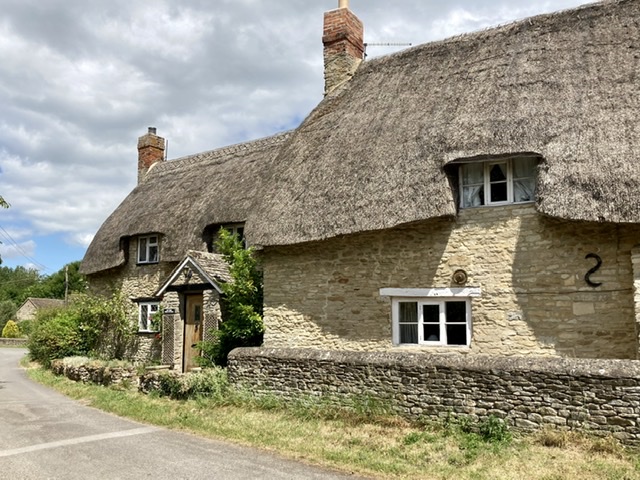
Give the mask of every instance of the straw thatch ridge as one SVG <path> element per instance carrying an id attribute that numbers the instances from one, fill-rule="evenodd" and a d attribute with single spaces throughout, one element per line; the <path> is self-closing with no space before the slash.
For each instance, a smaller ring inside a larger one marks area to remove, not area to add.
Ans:
<path id="1" fill-rule="evenodd" d="M 640 223 L 640 121 L 640 77 L 640 0 L 620 0 L 599 3 L 548 15 L 542 15 L 500 27 L 429 44 L 363 63 L 350 82 L 324 99 L 283 147 L 271 180 L 265 183 L 262 203 L 251 214 L 245 230 L 252 245 L 282 245 L 318 240 L 349 233 L 382 229 L 414 221 L 457 214 L 456 194 L 445 173 L 445 167 L 455 160 L 490 155 L 532 152 L 542 157 L 537 188 L 537 208 L 541 213 L 569 220 Z"/>
<path id="2" fill-rule="evenodd" d="M 81 266 L 82 273 L 90 274 L 120 266 L 126 261 L 126 245 L 130 237 L 151 233 L 160 234 L 161 240 L 160 261 L 180 261 L 188 250 L 206 250 L 203 232 L 208 225 L 241 222 L 245 220 L 256 199 L 256 194 L 282 144 L 291 134 L 287 132 L 271 137 L 155 164 L 145 178 L 107 219 L 96 234 L 86 253 Z"/>

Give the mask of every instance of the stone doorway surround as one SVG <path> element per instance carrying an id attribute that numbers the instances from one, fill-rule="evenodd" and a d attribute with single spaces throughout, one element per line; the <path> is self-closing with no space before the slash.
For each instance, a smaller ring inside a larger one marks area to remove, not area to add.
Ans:
<path id="1" fill-rule="evenodd" d="M 222 294 L 221 284 L 230 281 L 228 266 L 221 255 L 198 251 L 189 251 L 185 257 L 165 280 L 154 295 L 162 299 L 160 304 L 163 311 L 162 340 L 162 363 L 186 371 L 194 367 L 194 360 L 187 353 L 191 353 L 194 335 L 198 333 L 198 340 L 207 340 L 211 338 L 211 332 L 217 329 L 222 317 L 220 302 Z M 195 327 L 196 319 L 192 318 L 195 314 L 193 300 L 197 297 L 202 308 L 199 314 L 197 333 Z"/>

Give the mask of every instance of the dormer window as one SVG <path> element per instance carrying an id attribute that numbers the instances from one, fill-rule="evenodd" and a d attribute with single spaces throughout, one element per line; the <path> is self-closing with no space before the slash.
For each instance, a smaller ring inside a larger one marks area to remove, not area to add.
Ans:
<path id="1" fill-rule="evenodd" d="M 533 202 L 535 198 L 535 176 L 537 159 L 533 157 L 519 158 L 499 159 L 491 161 L 466 163 L 461 165 L 459 170 L 460 180 L 460 204 L 462 208 L 475 207 L 486 205 L 501 205 L 515 203 Z"/>
<path id="2" fill-rule="evenodd" d="M 203 239 L 206 243 L 208 253 L 218 253 L 217 250 L 216 244 L 219 238 L 219 233 L 221 229 L 225 229 L 231 234 L 236 236 L 241 242 L 243 247 L 246 248 L 246 243 L 244 235 L 244 223 L 230 223 L 226 224 L 213 224 L 206 227 L 203 235 Z"/>
<path id="3" fill-rule="evenodd" d="M 233 235 L 236 235 L 240 241 L 244 244 L 245 244 L 244 233 L 244 223 L 240 223 L 236 224 L 232 224 L 222 225 L 221 229 L 222 228 L 223 228 L 228 231 Z"/>
<path id="4" fill-rule="evenodd" d="M 138 238 L 138 256 L 137 263 L 142 264 L 157 263 L 159 260 L 159 239 L 158 235 L 151 235 L 147 236 L 143 236 Z"/>

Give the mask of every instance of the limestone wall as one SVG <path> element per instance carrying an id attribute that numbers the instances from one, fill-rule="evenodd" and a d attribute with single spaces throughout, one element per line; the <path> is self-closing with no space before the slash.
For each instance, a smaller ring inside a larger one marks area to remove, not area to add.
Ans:
<path id="1" fill-rule="evenodd" d="M 109 295 L 119 289 L 125 298 L 132 299 L 151 298 L 176 265 L 176 262 L 160 262 L 156 264 L 143 264 L 139 265 L 135 262 L 137 247 L 137 242 L 131 241 L 127 257 L 129 260 L 123 266 L 96 274 L 88 276 L 90 290 L 94 293 Z M 133 349 L 130 355 L 131 359 L 138 363 L 163 362 L 162 347 L 162 340 L 157 338 L 155 333 L 146 333 L 142 332 L 137 335 Z M 132 301 L 130 313 L 132 324 L 138 324 L 138 311 L 137 304 Z"/>
<path id="2" fill-rule="evenodd" d="M 31 301 L 27 301 L 17 311 L 15 316 L 17 322 L 25 320 L 31 320 L 35 319 L 37 310 Z"/>
<path id="3" fill-rule="evenodd" d="M 381 297 L 380 288 L 413 288 L 454 287 L 452 276 L 457 269 L 464 269 L 468 275 L 467 287 L 480 287 L 481 295 L 472 299 L 472 338 L 470 347 L 456 348 L 457 353 L 515 355 L 555 355 L 591 358 L 636 358 L 637 353 L 631 249 L 640 241 L 640 226 L 566 222 L 538 215 L 532 205 L 463 209 L 456 219 L 438 219 L 377 232 L 366 233 L 295 246 L 265 248 L 263 252 L 265 295 L 265 347 L 304 347 L 366 351 L 412 348 L 421 352 L 448 351 L 431 347 L 393 347 L 390 298 Z M 590 279 L 603 284 L 593 289 L 583 278 L 596 261 L 584 258 L 590 252 L 602 257 L 602 266 Z"/>
<path id="4" fill-rule="evenodd" d="M 166 310 L 174 312 L 163 315 L 161 338 L 155 333 L 140 332 L 137 336 L 131 359 L 139 363 L 159 362 L 166 365 L 176 365 L 181 367 L 183 354 L 183 337 L 184 323 L 182 315 L 185 310 L 184 297 L 173 291 L 167 291 L 162 299 L 161 306 Z M 162 262 L 155 264 L 138 265 L 130 261 L 121 267 L 89 276 L 91 292 L 109 295 L 116 290 L 121 290 L 125 298 L 134 299 L 152 298 L 163 282 L 167 281 L 178 262 Z M 211 339 L 211 329 L 217 329 L 221 320 L 220 295 L 215 289 L 203 291 L 204 340 Z M 195 292 L 208 282 L 196 271 L 188 278 L 179 275 L 172 284 L 187 290 L 191 287 Z M 137 305 L 132 301 L 131 308 L 131 322 L 137 323 L 138 314 Z M 132 241 L 127 258 L 136 259 L 137 243 Z"/>
<path id="5" fill-rule="evenodd" d="M 549 426 L 565 429 L 586 430 L 597 435 L 611 434 L 625 443 L 640 445 L 640 362 L 633 360 L 602 360 L 547 357 L 514 357 L 475 355 L 433 355 L 402 352 L 377 352 L 373 353 L 304 349 L 241 348 L 232 351 L 229 357 L 228 374 L 232 384 L 259 394 L 275 394 L 293 398 L 302 394 L 323 396 L 364 395 L 384 400 L 400 414 L 415 419 L 439 419 L 451 414 L 468 416 L 481 420 L 491 416 L 500 417 L 517 429 L 528 430 Z"/>
<path id="6" fill-rule="evenodd" d="M 633 271 L 634 293 L 635 315 L 636 337 L 638 340 L 639 349 L 640 347 L 640 244 L 632 249 L 631 255 Z"/>
<path id="7" fill-rule="evenodd" d="M 94 293 L 108 295 L 117 290 L 121 290 L 124 296 L 131 299 L 144 298 L 151 298 L 160 286 L 161 282 L 165 280 L 176 266 L 177 262 L 162 262 L 155 264 L 136 265 L 135 263 L 128 262 L 120 267 L 88 276 L 90 290 Z M 135 258 L 135 245 L 131 249 L 131 254 L 129 258 Z"/>

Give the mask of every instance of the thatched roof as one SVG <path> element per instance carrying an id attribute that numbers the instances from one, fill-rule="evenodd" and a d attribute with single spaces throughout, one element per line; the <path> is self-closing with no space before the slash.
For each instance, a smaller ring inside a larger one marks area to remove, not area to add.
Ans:
<path id="1" fill-rule="evenodd" d="M 544 214 L 572 220 L 640 223 L 640 0 L 618 0 L 523 20 L 509 25 L 428 44 L 363 63 L 350 82 L 324 99 L 281 150 L 272 179 L 266 183 L 262 201 L 252 213 L 245 230 L 252 245 L 293 244 L 357 232 L 387 228 L 410 222 L 456 214 L 457 202 L 444 170 L 446 165 L 457 159 L 525 152 L 536 153 L 543 158 L 538 180 L 537 209 Z"/>
<path id="2" fill-rule="evenodd" d="M 243 222 L 256 201 L 256 192 L 265 177 L 281 145 L 289 136 L 288 132 L 271 137 L 155 164 L 149 171 L 143 182 L 136 187 L 107 219 L 96 234 L 86 253 L 81 266 L 82 273 L 90 274 L 122 265 L 125 261 L 125 245 L 130 237 L 151 233 L 161 234 L 161 261 L 180 261 L 188 250 L 206 250 L 203 232 L 207 226 L 226 223 Z"/>

